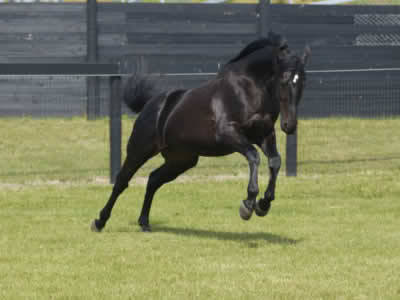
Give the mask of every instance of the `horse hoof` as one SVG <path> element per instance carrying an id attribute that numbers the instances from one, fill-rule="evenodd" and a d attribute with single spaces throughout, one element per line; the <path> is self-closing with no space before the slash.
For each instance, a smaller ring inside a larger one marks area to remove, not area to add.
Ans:
<path id="1" fill-rule="evenodd" d="M 262 217 L 266 216 L 268 214 L 271 204 L 269 201 L 267 201 L 260 199 L 262 200 L 257 201 L 255 207 L 255 212 L 257 216 Z M 261 206 L 260 203 L 260 202 L 263 202 Z"/>
<path id="2" fill-rule="evenodd" d="M 241 203 L 239 210 L 240 217 L 244 220 L 246 220 L 246 221 L 250 219 L 252 215 L 253 210 L 248 208 L 245 203 L 245 201 L 244 199 Z"/>
<path id="3" fill-rule="evenodd" d="M 140 225 L 142 230 L 142 232 L 151 232 L 152 230 L 151 231 L 151 226 L 149 225 Z"/>
<path id="4" fill-rule="evenodd" d="M 96 224 L 96 220 L 93 220 L 93 221 L 91 225 L 91 231 L 94 232 L 101 232 L 101 229 L 98 228 Z"/>

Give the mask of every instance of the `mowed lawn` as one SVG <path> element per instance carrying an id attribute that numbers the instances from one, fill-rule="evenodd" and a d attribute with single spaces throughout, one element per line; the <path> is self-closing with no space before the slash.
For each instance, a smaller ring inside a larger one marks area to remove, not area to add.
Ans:
<path id="1" fill-rule="evenodd" d="M 0 162 L 0 299 L 400 299 L 400 140 L 398 136 L 400 119 L 374 120 L 345 119 L 301 120 L 299 134 L 299 177 L 285 177 L 284 167 L 278 180 L 277 195 L 269 215 L 264 218 L 253 217 L 247 222 L 241 220 L 238 213 L 239 204 L 247 192 L 247 165 L 243 158 L 237 155 L 216 159 L 202 159 L 197 167 L 178 180 L 163 187 L 156 196 L 151 216 L 153 233 L 141 233 L 136 223 L 145 191 L 145 178 L 152 169 L 161 163 L 160 157 L 150 161 L 120 198 L 104 231 L 99 234 L 91 232 L 89 226 L 109 196 L 112 187 L 107 183 L 108 169 L 108 124 L 106 120 L 88 122 L 81 118 L 37 120 L 26 119 L 1 119 Z M 268 182 L 264 158 L 260 173 L 260 187 L 263 192 Z M 132 119 L 123 119 L 124 147 L 132 125 Z M 279 133 L 280 149 L 284 149 L 284 136 Z"/>

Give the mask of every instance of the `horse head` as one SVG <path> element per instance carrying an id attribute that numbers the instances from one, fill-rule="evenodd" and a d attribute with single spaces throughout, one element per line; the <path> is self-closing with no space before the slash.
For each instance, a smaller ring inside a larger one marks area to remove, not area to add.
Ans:
<path id="1" fill-rule="evenodd" d="M 310 48 L 306 45 L 303 55 L 299 56 L 294 53 L 290 50 L 286 39 L 281 35 L 270 32 L 267 38 L 258 39 L 249 44 L 234 58 L 229 61 L 219 72 L 218 76 L 222 77 L 232 70 L 239 73 L 243 72 L 262 85 L 267 84 L 268 95 L 272 97 L 277 113 L 281 113 L 281 127 L 284 132 L 291 135 L 297 128 L 297 108 L 302 96 L 305 83 L 305 67 L 311 52 Z"/>
<path id="2" fill-rule="evenodd" d="M 310 48 L 306 46 L 303 54 L 301 57 L 292 53 L 288 50 L 280 51 L 277 57 L 277 61 L 276 68 L 278 76 L 276 91 L 277 95 L 277 99 L 279 99 L 280 109 L 281 128 L 286 134 L 290 134 L 294 133 L 297 127 L 297 114 L 298 106 L 302 97 L 306 77 L 305 74 L 305 67 L 311 52 Z"/>

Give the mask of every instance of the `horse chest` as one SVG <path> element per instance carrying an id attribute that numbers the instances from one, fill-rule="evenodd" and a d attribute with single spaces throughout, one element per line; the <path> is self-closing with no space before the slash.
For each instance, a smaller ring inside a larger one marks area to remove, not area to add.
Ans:
<path id="1" fill-rule="evenodd" d="M 262 115 L 258 114 L 256 114 L 247 122 L 246 123 L 244 129 L 245 134 L 249 139 L 253 141 L 257 141 L 267 136 L 271 133 L 274 128 L 274 125 L 276 118 L 274 118 L 269 114 Z"/>

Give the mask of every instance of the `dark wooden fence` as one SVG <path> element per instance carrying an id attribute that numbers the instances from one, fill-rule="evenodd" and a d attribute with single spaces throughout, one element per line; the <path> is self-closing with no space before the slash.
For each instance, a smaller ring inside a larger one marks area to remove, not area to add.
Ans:
<path id="1" fill-rule="evenodd" d="M 214 5 L 195 4 L 191 5 L 125 4 L 98 4 L 97 9 L 87 10 L 86 4 L 46 4 L 42 3 L 26 4 L 0 4 L 0 63 L 27 62 L 109 62 L 122 61 L 126 72 L 137 71 L 145 73 L 197 73 L 196 75 L 163 77 L 162 81 L 166 87 L 193 87 L 210 77 L 197 74 L 216 72 L 221 65 L 234 55 L 248 42 L 266 33 L 270 29 L 283 34 L 288 38 L 291 48 L 301 51 L 306 43 L 311 45 L 313 52 L 309 70 L 388 68 L 399 66 L 400 58 L 400 6 L 320 6 L 298 5 L 266 5 L 267 1 L 262 1 L 263 5 L 228 4 Z M 307 89 L 302 109 L 304 116 L 325 116 L 330 114 L 325 105 L 315 100 L 337 93 L 336 78 L 344 78 L 336 73 L 310 73 L 308 77 L 311 88 Z M 13 80 L 1 78 L 1 108 L 0 115 L 28 114 L 23 103 L 39 102 L 34 93 L 44 85 L 42 81 L 24 88 Z M 67 83 L 56 83 L 54 91 L 58 98 L 64 98 L 66 103 L 79 95 L 88 95 L 91 100 L 106 102 L 108 84 L 100 82 L 98 90 L 87 91 L 88 83 L 84 80 L 71 82 L 72 90 Z M 92 104 L 84 111 L 79 107 L 77 111 L 71 110 L 70 114 L 108 114 L 107 109 L 101 110 L 102 104 Z M 382 74 L 374 73 L 364 77 L 372 78 L 371 82 L 378 82 Z M 353 86 L 353 92 L 365 93 L 364 86 Z M 345 76 L 355 78 L 359 75 L 351 73 Z M 367 93 L 374 93 L 371 88 Z M 337 110 L 332 113 L 343 113 Z"/>

